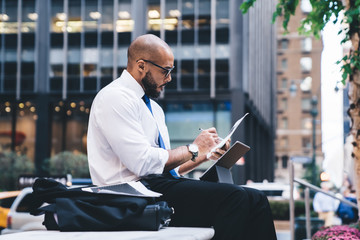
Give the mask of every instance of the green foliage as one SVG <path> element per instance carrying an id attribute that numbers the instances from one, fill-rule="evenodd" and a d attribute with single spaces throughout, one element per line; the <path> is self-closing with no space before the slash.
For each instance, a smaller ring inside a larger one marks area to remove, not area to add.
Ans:
<path id="1" fill-rule="evenodd" d="M 240 7 L 240 11 L 241 10 L 243 14 L 247 13 L 248 9 L 251 7 L 252 7 L 256 0 L 247 0 L 245 1 L 244 1 Z"/>
<path id="2" fill-rule="evenodd" d="M 341 71 L 342 69 L 342 83 L 345 84 L 346 79 L 353 73 L 353 69 L 357 69 L 360 70 L 360 55 L 359 57 L 360 52 L 359 51 L 355 51 L 351 54 L 347 55 L 345 55 L 341 60 L 337 61 L 337 64 L 342 64 Z"/>
<path id="3" fill-rule="evenodd" d="M 51 175 L 62 175 L 71 174 L 75 178 L 90 178 L 87 156 L 81 153 L 75 154 L 69 151 L 65 151 L 56 155 L 49 159 L 46 159 L 44 165 L 46 169 L 45 170 Z"/>
<path id="4" fill-rule="evenodd" d="M 313 174 L 312 170 L 312 166 L 311 164 L 307 164 L 306 166 L 305 164 L 306 169 L 304 174 L 303 179 L 312 184 L 316 186 L 320 187 L 321 179 L 320 181 L 320 176 L 321 170 L 317 164 L 315 172 L 316 176 L 315 178 L 316 182 L 314 183 L 312 183 L 313 176 L 311 175 Z M 304 188 L 302 185 L 301 188 Z"/>
<path id="5" fill-rule="evenodd" d="M 336 23 L 338 21 L 340 12 L 345 9 L 341 0 L 323 1 L 311 0 L 312 10 L 307 16 L 300 26 L 299 30 L 300 34 L 306 35 L 313 34 L 316 38 L 320 38 L 320 34 L 323 29 L 327 23 L 333 19 L 333 23 Z M 307 30 L 306 26 L 312 27 L 308 30 Z"/>
<path id="6" fill-rule="evenodd" d="M 290 216 L 289 205 L 289 200 L 269 200 L 270 208 L 271 208 L 274 220 L 289 220 Z M 301 200 L 297 200 L 294 204 L 295 210 L 295 217 L 305 216 L 305 202 Z M 313 217 L 317 216 L 316 212 L 314 212 L 312 207 L 312 203 L 310 203 L 310 208 L 311 214 L 309 214 Z"/>
<path id="7" fill-rule="evenodd" d="M 34 165 L 32 161 L 25 155 L 19 155 L 13 152 L 4 152 L 0 154 L 0 189 L 5 190 L 17 190 L 18 177 L 23 174 L 34 174 Z"/>

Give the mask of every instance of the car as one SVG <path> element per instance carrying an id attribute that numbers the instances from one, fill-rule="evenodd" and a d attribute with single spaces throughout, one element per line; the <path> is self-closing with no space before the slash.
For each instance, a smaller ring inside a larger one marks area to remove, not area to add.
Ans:
<path id="1" fill-rule="evenodd" d="M 5 228 L 7 227 L 7 216 L 11 206 L 14 201 L 21 191 L 7 191 L 5 192 L 0 192 L 0 231 Z"/>
<path id="2" fill-rule="evenodd" d="M 31 187 L 26 187 L 28 188 L 24 188 L 16 198 L 11 206 L 10 210 L 7 216 L 7 227 L 2 230 L 2 234 L 14 233 L 17 232 L 35 230 L 44 230 L 47 228 L 41 223 L 45 220 L 43 215 L 38 216 L 34 216 L 30 214 L 30 210 L 38 207 L 38 201 L 36 201 L 31 193 L 33 191 Z"/>

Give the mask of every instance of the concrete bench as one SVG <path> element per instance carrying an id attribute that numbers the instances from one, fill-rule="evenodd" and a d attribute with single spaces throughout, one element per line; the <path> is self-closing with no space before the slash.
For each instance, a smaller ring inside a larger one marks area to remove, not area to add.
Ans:
<path id="1" fill-rule="evenodd" d="M 150 239 L 155 240 L 207 240 L 211 239 L 214 235 L 214 230 L 211 228 L 201 228 L 179 227 L 167 227 L 157 231 L 115 231 L 107 232 L 103 231 L 93 232 L 68 232 L 52 231 L 42 230 L 30 231 L 8 234 L 1 235 L 1 240 L 17 240 L 21 239 L 32 240 L 62 240 L 66 239 L 77 240 L 97 240 L 101 239 L 112 240 L 133 240 L 137 239 L 148 240 Z"/>

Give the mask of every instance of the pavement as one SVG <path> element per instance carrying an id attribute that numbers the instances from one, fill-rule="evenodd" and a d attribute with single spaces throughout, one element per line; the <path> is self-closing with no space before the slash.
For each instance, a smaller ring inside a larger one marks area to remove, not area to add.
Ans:
<path id="1" fill-rule="evenodd" d="M 290 240 L 291 238 L 291 236 L 290 231 L 282 230 L 278 230 L 277 232 L 276 230 L 277 240 Z"/>

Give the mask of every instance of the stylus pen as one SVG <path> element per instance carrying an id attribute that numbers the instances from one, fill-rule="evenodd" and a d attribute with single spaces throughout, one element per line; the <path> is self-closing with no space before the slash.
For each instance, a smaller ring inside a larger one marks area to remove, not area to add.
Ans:
<path id="1" fill-rule="evenodd" d="M 220 141 L 224 140 L 220 137 L 218 137 L 218 140 Z M 200 128 L 199 129 L 200 131 L 204 131 L 204 129 Z"/>

